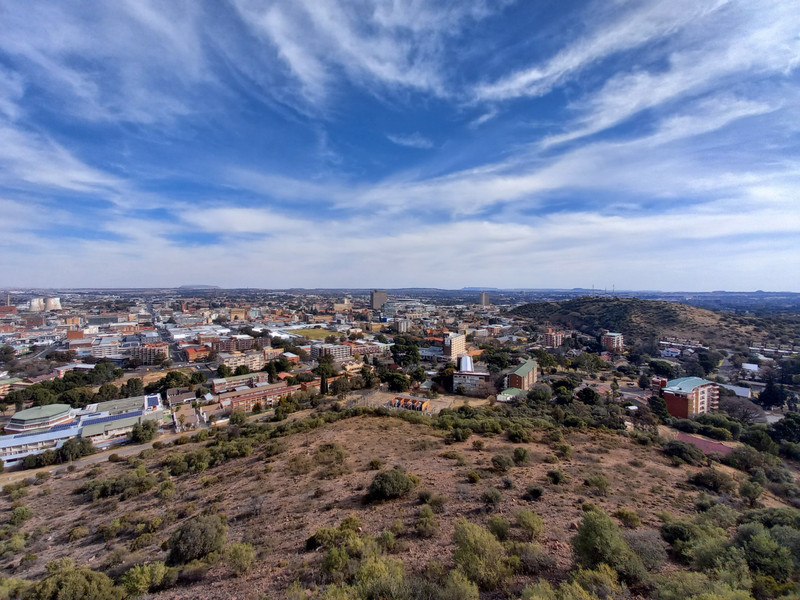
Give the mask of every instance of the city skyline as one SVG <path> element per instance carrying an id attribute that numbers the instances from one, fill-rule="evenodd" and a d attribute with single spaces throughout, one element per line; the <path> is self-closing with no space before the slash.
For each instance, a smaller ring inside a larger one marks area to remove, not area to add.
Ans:
<path id="1" fill-rule="evenodd" d="M 199 282 L 226 288 L 434 288 L 565 289 L 615 285 L 617 290 L 712 291 L 800 291 L 800 218 L 795 191 L 800 183 L 798 85 L 800 12 L 790 0 L 744 0 L 526 3 L 361 1 L 340 5 L 308 1 L 262 3 L 239 0 L 228 3 L 8 3 L 0 8 L 0 284 L 6 287 L 132 288 L 171 287 Z"/>

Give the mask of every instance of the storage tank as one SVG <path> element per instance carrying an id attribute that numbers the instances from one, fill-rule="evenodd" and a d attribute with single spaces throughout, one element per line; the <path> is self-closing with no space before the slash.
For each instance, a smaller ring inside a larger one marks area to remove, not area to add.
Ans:
<path id="1" fill-rule="evenodd" d="M 29 308 L 31 312 L 40 312 L 44 310 L 44 298 L 31 298 L 29 304 Z"/>
<path id="2" fill-rule="evenodd" d="M 50 311 L 61 310 L 60 298 L 55 297 L 45 298 L 45 302 L 44 306 L 46 311 Z"/>

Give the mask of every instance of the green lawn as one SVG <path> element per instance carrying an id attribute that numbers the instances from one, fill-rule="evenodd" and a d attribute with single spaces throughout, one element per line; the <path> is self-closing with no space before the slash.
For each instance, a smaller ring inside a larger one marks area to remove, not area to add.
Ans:
<path id="1" fill-rule="evenodd" d="M 323 339 L 332 334 L 333 332 L 325 329 L 315 328 L 310 328 L 306 329 L 287 330 L 287 333 L 291 333 L 299 335 L 311 339 Z"/>

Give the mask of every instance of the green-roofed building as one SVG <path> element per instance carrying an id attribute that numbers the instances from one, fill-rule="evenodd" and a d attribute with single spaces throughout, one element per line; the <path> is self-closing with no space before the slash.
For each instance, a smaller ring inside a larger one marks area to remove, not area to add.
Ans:
<path id="1" fill-rule="evenodd" d="M 524 391 L 518 388 L 514 387 L 509 387 L 500 392 L 497 396 L 497 400 L 500 402 L 510 402 L 519 396 L 525 395 Z"/>
<path id="2" fill-rule="evenodd" d="M 530 390 L 537 380 L 537 370 L 538 366 L 536 361 L 532 359 L 527 359 L 508 374 L 507 379 L 507 387 L 512 388 L 517 388 L 522 391 L 526 391 Z"/>
<path id="3" fill-rule="evenodd" d="M 15 413 L 3 430 L 7 433 L 28 433 L 46 430 L 52 427 L 72 422 L 75 418 L 75 412 L 73 408 L 66 404 L 48 404 L 50 405 L 39 406 L 23 410 Z"/>

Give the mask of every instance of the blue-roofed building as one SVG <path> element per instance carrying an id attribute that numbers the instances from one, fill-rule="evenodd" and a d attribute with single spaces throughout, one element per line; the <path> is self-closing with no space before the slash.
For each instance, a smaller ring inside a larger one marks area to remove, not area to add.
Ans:
<path id="1" fill-rule="evenodd" d="M 719 387 L 717 383 L 697 377 L 684 377 L 667 381 L 656 377 L 654 381 L 666 403 L 669 414 L 678 418 L 687 418 L 718 409 L 719 395 Z"/>

